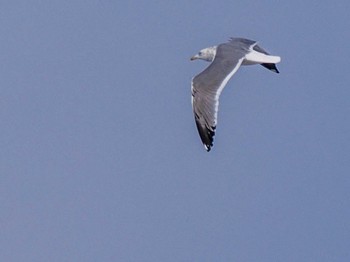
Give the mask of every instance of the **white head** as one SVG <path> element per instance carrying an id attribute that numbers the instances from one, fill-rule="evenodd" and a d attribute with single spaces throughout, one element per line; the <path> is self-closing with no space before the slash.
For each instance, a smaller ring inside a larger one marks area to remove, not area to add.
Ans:
<path id="1" fill-rule="evenodd" d="M 211 47 L 205 48 L 199 51 L 199 53 L 193 56 L 190 60 L 201 59 L 206 61 L 211 62 L 214 60 L 216 53 L 217 46 L 213 46 Z"/>

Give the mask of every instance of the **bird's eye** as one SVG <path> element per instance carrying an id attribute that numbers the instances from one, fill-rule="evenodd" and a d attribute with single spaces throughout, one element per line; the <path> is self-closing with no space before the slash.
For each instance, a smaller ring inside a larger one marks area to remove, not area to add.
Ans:
<path id="1" fill-rule="evenodd" d="M 202 54 L 202 52 L 199 52 L 198 55 L 201 56 Z"/>

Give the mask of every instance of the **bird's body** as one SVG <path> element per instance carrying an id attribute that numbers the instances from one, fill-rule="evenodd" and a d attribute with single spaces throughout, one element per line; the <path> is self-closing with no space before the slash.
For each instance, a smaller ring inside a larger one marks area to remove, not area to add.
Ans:
<path id="1" fill-rule="evenodd" d="M 275 64 L 281 61 L 280 57 L 270 55 L 263 49 L 257 45 L 257 42 L 242 38 L 231 38 L 229 42 L 203 49 L 196 55 L 191 58 L 191 60 L 200 59 L 207 61 L 211 63 L 205 70 L 193 78 L 191 83 L 192 99 L 192 105 L 195 117 L 195 120 L 198 131 L 206 150 L 209 151 L 213 145 L 213 138 L 217 123 L 217 117 L 219 101 L 219 97 L 223 89 L 232 76 L 233 76 L 241 65 L 249 65 L 260 64 L 266 68 L 274 72 L 279 73 Z"/>

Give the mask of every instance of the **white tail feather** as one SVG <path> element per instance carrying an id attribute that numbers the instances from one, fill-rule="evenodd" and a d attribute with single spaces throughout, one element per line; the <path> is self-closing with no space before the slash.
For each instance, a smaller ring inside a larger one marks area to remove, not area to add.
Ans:
<path id="1" fill-rule="evenodd" d="M 279 63 L 281 60 L 282 59 L 278 56 L 267 55 L 256 51 L 255 50 L 251 50 L 245 57 L 245 62 L 246 60 L 247 64 L 253 63 L 252 64 L 256 63 L 260 64 L 261 63 Z"/>

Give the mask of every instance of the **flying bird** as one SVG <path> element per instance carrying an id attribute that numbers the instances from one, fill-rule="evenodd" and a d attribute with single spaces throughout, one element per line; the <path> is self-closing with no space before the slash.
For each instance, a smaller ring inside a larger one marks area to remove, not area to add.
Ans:
<path id="1" fill-rule="evenodd" d="M 242 38 L 231 38 L 228 42 L 202 49 L 199 53 L 190 58 L 192 60 L 199 59 L 207 61 L 211 63 L 204 71 L 193 77 L 191 84 L 192 100 L 191 100 L 196 124 L 199 134 L 205 149 L 209 152 L 213 144 L 213 140 L 217 123 L 217 118 L 219 102 L 219 97 L 223 89 L 231 78 L 236 72 L 241 65 L 250 65 L 259 64 L 276 73 L 280 73 L 275 65 L 281 61 L 280 57 L 271 55 L 258 45 L 256 41 Z"/>

